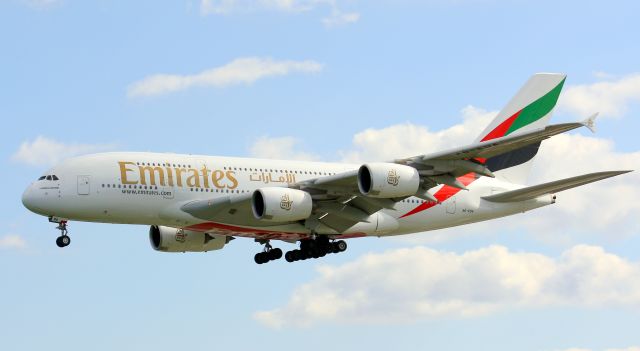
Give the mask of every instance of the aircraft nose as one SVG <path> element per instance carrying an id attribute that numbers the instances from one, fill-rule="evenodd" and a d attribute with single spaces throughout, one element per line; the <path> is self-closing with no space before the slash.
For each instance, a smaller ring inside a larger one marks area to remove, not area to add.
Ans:
<path id="1" fill-rule="evenodd" d="M 36 206 L 37 202 L 37 197 L 34 191 L 33 192 L 33 187 L 31 184 L 24 192 L 22 196 L 22 202 L 25 207 L 31 211 L 36 213 L 43 212 Z"/>

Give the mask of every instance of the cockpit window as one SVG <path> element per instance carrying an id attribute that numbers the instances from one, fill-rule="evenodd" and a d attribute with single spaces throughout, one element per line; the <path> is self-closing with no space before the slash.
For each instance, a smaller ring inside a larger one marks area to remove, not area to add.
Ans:
<path id="1" fill-rule="evenodd" d="M 46 178 L 46 180 L 52 180 L 52 179 L 51 175 L 47 175 Z"/>
<path id="2" fill-rule="evenodd" d="M 41 176 L 41 177 L 37 179 L 39 180 L 43 180 L 47 177 L 45 176 Z"/>
<path id="3" fill-rule="evenodd" d="M 55 175 L 52 175 L 52 180 L 56 181 L 60 179 Z"/>

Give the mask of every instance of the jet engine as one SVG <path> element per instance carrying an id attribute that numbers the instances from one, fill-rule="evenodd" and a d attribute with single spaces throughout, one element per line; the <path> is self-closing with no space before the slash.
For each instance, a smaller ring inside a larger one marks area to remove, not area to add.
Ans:
<path id="1" fill-rule="evenodd" d="M 420 182 L 420 178 L 418 172 L 415 168 L 408 166 L 391 163 L 371 163 L 360 166 L 358 173 L 358 186 L 361 193 L 367 196 L 378 198 L 391 198 L 408 196 L 412 196 L 417 192 Z"/>
<path id="2" fill-rule="evenodd" d="M 152 225 L 149 230 L 149 237 L 152 248 L 157 251 L 168 252 L 203 252 L 222 249 L 227 242 L 227 237 L 222 235 L 217 235 L 169 227 Z"/>
<path id="3" fill-rule="evenodd" d="M 302 220 L 307 218 L 311 215 L 312 209 L 312 199 L 310 194 L 304 191 L 293 189 L 277 187 L 264 187 L 256 190 L 252 196 L 252 207 L 253 213 L 256 219 L 275 222 L 285 222 Z"/>

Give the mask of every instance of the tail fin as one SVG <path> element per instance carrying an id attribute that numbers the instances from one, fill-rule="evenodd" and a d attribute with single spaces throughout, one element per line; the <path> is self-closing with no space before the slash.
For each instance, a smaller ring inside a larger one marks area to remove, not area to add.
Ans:
<path id="1" fill-rule="evenodd" d="M 540 73 L 532 76 L 489 125 L 480 135 L 476 141 L 485 141 L 505 136 L 514 133 L 530 131 L 546 126 L 553 111 L 566 78 L 565 74 L 547 73 Z M 486 160 L 487 167 L 498 177 L 514 183 L 525 184 L 527 180 L 533 160 L 538 150 L 540 144 L 536 143 Z"/>

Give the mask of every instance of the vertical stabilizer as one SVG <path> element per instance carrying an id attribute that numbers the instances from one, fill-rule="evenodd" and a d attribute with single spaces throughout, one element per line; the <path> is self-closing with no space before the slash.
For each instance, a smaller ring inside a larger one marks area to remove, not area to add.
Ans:
<path id="1" fill-rule="evenodd" d="M 487 141 L 515 133 L 526 132 L 545 127 L 548 123 L 566 78 L 565 74 L 549 73 L 539 73 L 532 76 L 489 125 L 480 135 L 476 141 Z M 540 144 L 536 143 L 486 160 L 485 164 L 498 177 L 514 183 L 525 184 L 527 180 L 533 160 L 538 150 Z"/>

